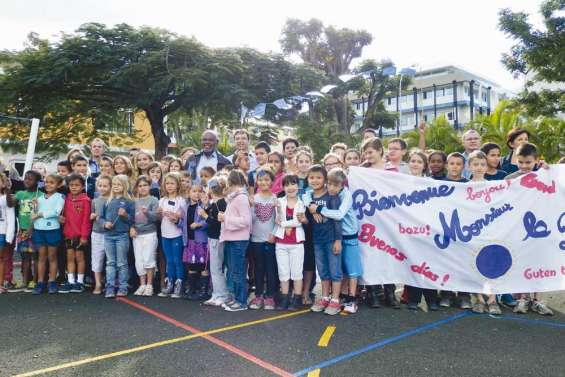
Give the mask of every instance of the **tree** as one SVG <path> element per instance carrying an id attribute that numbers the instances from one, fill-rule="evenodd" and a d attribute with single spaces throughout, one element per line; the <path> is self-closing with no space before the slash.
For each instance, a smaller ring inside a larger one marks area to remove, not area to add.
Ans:
<path id="1" fill-rule="evenodd" d="M 304 62 L 324 71 L 329 82 L 336 83 L 340 75 L 347 73 L 353 60 L 361 56 L 363 48 L 372 42 L 372 35 L 364 30 L 353 30 L 346 28 L 338 29 L 332 26 L 324 26 L 322 22 L 316 19 L 305 21 L 294 19 L 289 19 L 283 28 L 280 42 L 283 52 L 288 55 L 296 54 Z M 349 109 L 349 101 L 342 91 L 333 95 L 332 103 L 334 110 L 332 119 L 337 122 L 342 133 L 348 135 L 350 131 L 351 121 L 351 113 Z"/>
<path id="2" fill-rule="evenodd" d="M 426 147 L 430 149 L 442 151 L 448 154 L 454 152 L 460 151 L 463 149 L 460 136 L 450 123 L 442 115 L 431 122 L 425 129 L 425 135 Z M 409 148 L 414 148 L 418 147 L 419 137 L 419 130 L 412 130 L 404 134 L 403 138 L 407 141 Z"/>
<path id="3" fill-rule="evenodd" d="M 543 18 L 544 29 L 536 29 L 528 20 L 528 15 L 522 12 L 512 12 L 509 8 L 499 11 L 499 28 L 508 36 L 516 41 L 508 53 L 503 54 L 502 61 L 506 68 L 515 75 L 524 75 L 529 74 L 530 79 L 527 83 L 524 91 L 519 98 L 526 107 L 530 114 L 539 114 L 549 116 L 565 111 L 565 92 L 564 88 L 565 76 L 565 18 L 562 13 L 565 8 L 565 0 L 545 0 L 540 7 L 541 14 Z M 551 90 L 546 83 L 559 83 Z M 543 89 L 535 89 L 535 83 L 540 83 Z"/>

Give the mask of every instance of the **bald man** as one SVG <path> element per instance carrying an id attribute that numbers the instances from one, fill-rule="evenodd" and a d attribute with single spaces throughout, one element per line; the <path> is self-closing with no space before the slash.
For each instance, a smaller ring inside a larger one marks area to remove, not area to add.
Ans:
<path id="1" fill-rule="evenodd" d="M 227 165 L 233 164 L 228 159 L 217 150 L 217 145 L 219 140 L 216 132 L 212 130 L 206 130 L 202 133 L 201 140 L 201 150 L 197 153 L 191 156 L 187 161 L 185 166 L 185 170 L 189 171 L 194 182 L 200 182 L 199 172 L 204 167 L 211 167 L 217 171 L 221 170 Z"/>

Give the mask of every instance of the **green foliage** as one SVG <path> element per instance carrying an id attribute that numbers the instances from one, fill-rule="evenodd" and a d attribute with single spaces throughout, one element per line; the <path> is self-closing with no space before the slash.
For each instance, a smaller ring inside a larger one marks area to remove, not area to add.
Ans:
<path id="1" fill-rule="evenodd" d="M 506 68 L 515 75 L 530 74 L 532 79 L 528 82 L 526 88 L 519 98 L 531 115 L 540 115 L 551 116 L 565 111 L 565 91 L 561 84 L 554 88 L 534 89 L 533 85 L 537 82 L 541 83 L 542 88 L 547 83 L 561 83 L 565 81 L 565 18 L 563 14 L 565 7 L 565 0 L 545 0 L 540 7 L 540 12 L 543 18 L 543 29 L 538 29 L 530 24 L 526 13 L 520 12 L 513 12 L 509 9 L 502 9 L 499 14 L 499 28 L 509 37 L 516 41 L 509 53 L 503 54 L 502 61 Z"/>
<path id="2" fill-rule="evenodd" d="M 540 150 L 542 158 L 551 163 L 556 163 L 561 158 L 565 156 L 565 120 L 556 118 L 540 117 L 532 121 L 532 127 L 535 131 L 532 137 L 533 142 L 537 145 Z"/>
<path id="3" fill-rule="evenodd" d="M 448 154 L 453 152 L 460 151 L 463 149 L 460 136 L 451 124 L 446 120 L 444 116 L 440 116 L 426 127 L 425 134 L 426 148 L 430 149 L 443 151 Z M 412 130 L 403 135 L 410 149 L 411 148 L 417 148 L 419 139 L 419 130 Z"/>

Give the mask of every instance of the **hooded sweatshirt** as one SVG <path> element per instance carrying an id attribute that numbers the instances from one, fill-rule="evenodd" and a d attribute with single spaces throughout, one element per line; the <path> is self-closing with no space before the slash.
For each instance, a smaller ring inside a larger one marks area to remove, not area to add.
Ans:
<path id="1" fill-rule="evenodd" d="M 83 240 L 88 240 L 91 232 L 92 226 L 90 219 L 91 209 L 91 201 L 86 193 L 82 193 L 74 197 L 71 193 L 66 197 L 64 206 L 63 215 L 65 218 L 63 233 L 66 239 L 74 239 L 79 238 Z"/>
<path id="2" fill-rule="evenodd" d="M 228 204 L 226 209 L 220 237 L 220 241 L 248 241 L 250 237 L 252 222 L 251 208 L 250 207 L 247 191 L 243 188 L 227 196 L 227 200 Z"/>

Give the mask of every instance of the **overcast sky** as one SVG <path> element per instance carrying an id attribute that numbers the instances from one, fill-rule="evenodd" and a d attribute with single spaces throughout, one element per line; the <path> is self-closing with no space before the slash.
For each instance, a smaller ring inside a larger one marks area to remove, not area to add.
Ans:
<path id="1" fill-rule="evenodd" d="M 445 0 L 343 1 L 339 2 L 314 0 L 258 1 L 225 1 L 207 0 L 203 1 L 141 0 L 2 0 L 0 16 L 0 49 L 21 49 L 28 33 L 32 31 L 54 40 L 59 32 L 73 32 L 81 23 L 98 22 L 110 25 L 123 22 L 137 26 L 145 25 L 162 27 L 179 34 L 193 36 L 210 47 L 247 46 L 264 51 L 280 51 L 279 40 L 281 29 L 287 18 L 298 18 L 306 20 L 315 16 L 327 25 L 368 30 L 373 36 L 373 43 L 364 50 L 363 57 L 377 59 L 390 58 L 400 67 L 417 64 L 425 68 L 438 65 L 454 64 L 491 79 L 507 89 L 519 91 L 523 80 L 513 78 L 500 63 L 501 53 L 508 50 L 513 43 L 498 30 L 498 11 L 506 7 L 531 14 L 531 21 L 539 24 L 540 18 L 538 11 L 541 0 Z"/>

